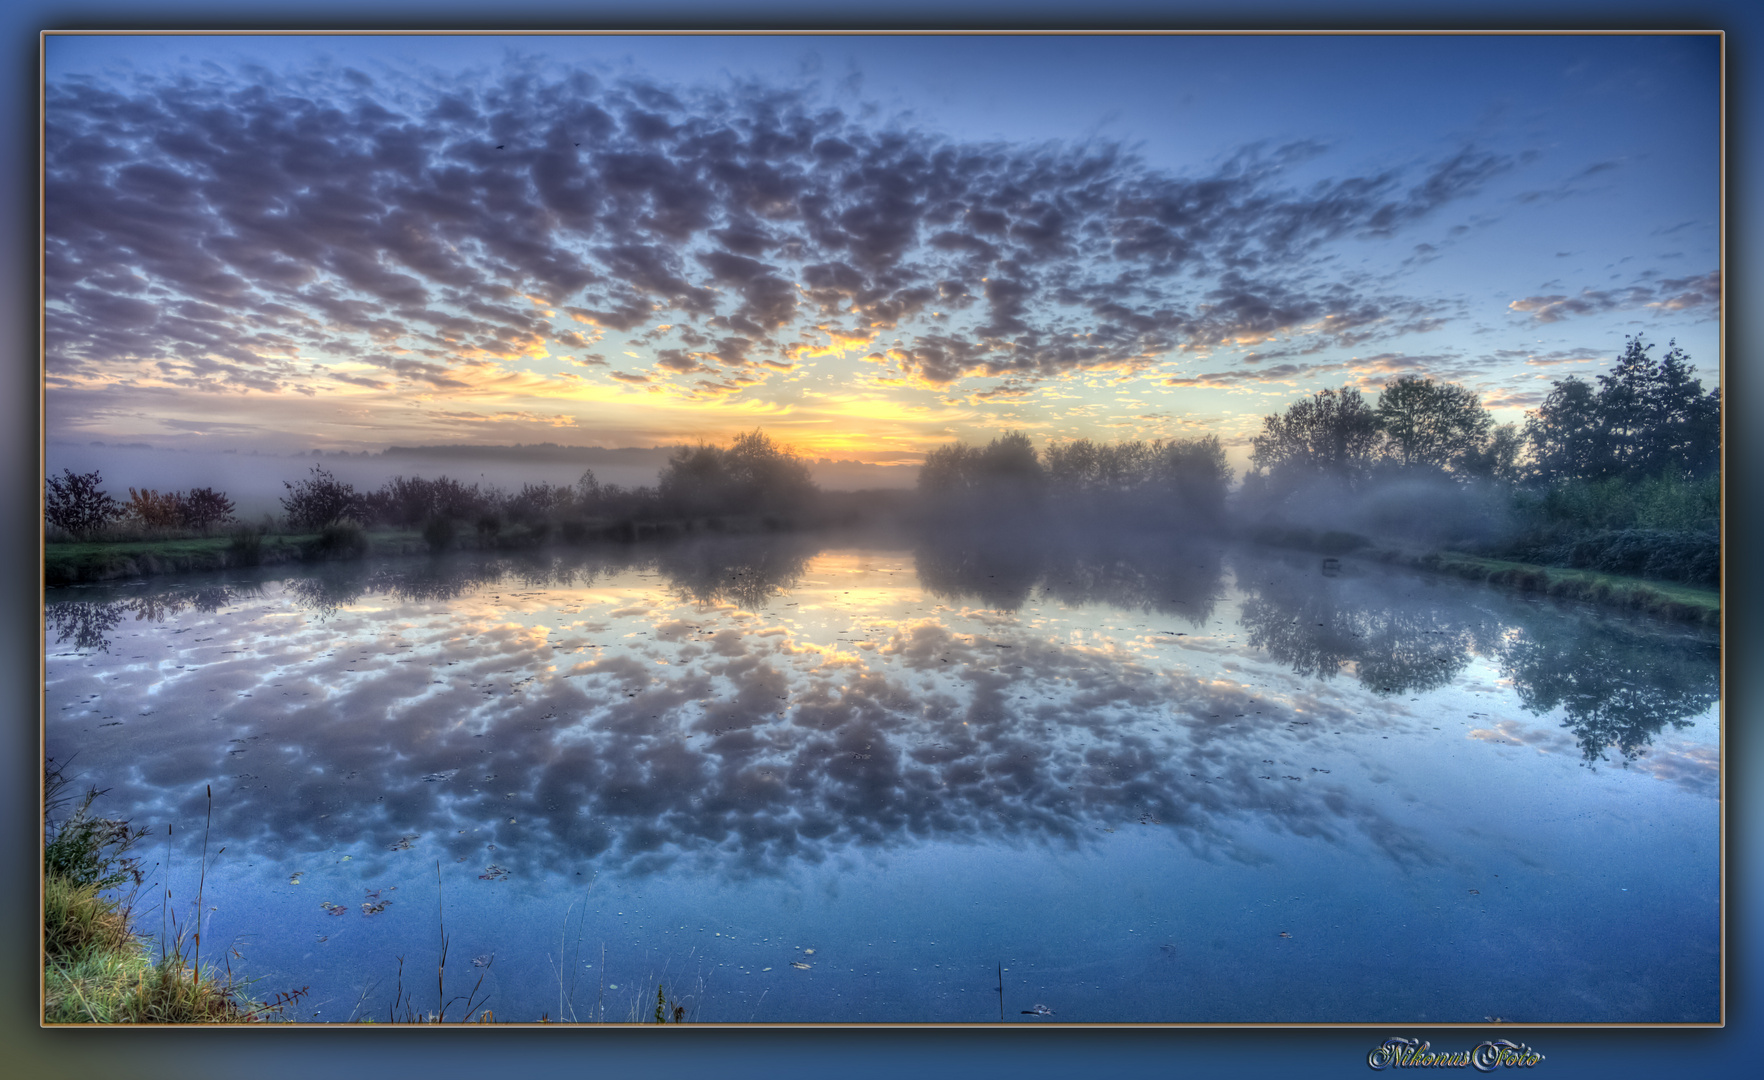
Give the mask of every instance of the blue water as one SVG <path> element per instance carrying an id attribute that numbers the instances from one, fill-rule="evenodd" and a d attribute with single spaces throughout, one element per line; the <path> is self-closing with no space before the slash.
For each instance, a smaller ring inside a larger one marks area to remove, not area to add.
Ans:
<path id="1" fill-rule="evenodd" d="M 1251 549 L 1125 545 L 1104 552 L 748 537 L 557 557 L 431 560 L 141 581 L 50 592 L 47 625 L 46 753 L 107 793 L 95 809 L 149 828 L 140 924 L 193 919 L 202 834 L 212 792 L 203 950 L 268 993 L 305 986 L 298 1020 L 490 1008 L 498 1021 L 651 1019 L 658 985 L 695 1022 L 1000 1022 L 1080 1022 L 1710 1022 L 1720 1019 L 1719 653 L 1713 634 L 1361 564 L 1326 574 L 1316 558 Z M 444 995 L 435 988 L 443 926 L 448 937 Z"/>

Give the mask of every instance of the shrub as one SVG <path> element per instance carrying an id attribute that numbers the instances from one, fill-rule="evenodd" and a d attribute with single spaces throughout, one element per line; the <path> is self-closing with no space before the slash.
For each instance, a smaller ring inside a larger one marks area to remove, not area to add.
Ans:
<path id="1" fill-rule="evenodd" d="M 182 524 L 187 527 L 205 531 L 210 528 L 231 519 L 234 505 L 224 493 L 205 487 L 192 489 L 183 495 L 181 500 Z"/>
<path id="2" fill-rule="evenodd" d="M 359 558 L 367 554 L 369 543 L 365 531 L 360 525 L 352 521 L 341 521 L 325 526 L 311 548 L 321 557 L 332 559 Z"/>
<path id="3" fill-rule="evenodd" d="M 261 563 L 263 528 L 246 526 L 233 531 L 228 549 L 230 564 L 237 566 L 257 566 Z"/>
<path id="4" fill-rule="evenodd" d="M 65 468 L 63 477 L 50 477 L 46 479 L 44 519 L 50 524 L 80 538 L 88 537 L 120 516 L 123 511 L 123 506 L 101 489 L 101 473 L 76 474 Z"/>
<path id="5" fill-rule="evenodd" d="M 453 542 L 455 535 L 455 527 L 451 519 L 440 516 L 433 516 L 423 525 L 422 536 L 432 553 L 438 553 L 447 549 Z"/>
<path id="6" fill-rule="evenodd" d="M 130 498 L 124 509 L 124 514 L 147 529 L 172 529 L 184 524 L 183 498 L 175 492 L 161 493 L 150 488 L 137 492 L 132 486 L 129 490 Z"/>
<path id="7" fill-rule="evenodd" d="M 314 465 L 311 476 L 297 483 L 283 482 L 290 493 L 280 500 L 292 529 L 323 529 L 357 513 L 361 501 L 352 485 L 338 481 L 327 469 Z"/>

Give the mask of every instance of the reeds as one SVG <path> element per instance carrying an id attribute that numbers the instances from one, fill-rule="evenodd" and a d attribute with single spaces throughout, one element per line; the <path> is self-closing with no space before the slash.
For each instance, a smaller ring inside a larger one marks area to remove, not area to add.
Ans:
<path id="1" fill-rule="evenodd" d="M 46 1023 L 227 1024 L 258 1022 L 279 1016 L 307 993 L 307 988 L 280 993 L 267 1002 L 254 1001 L 228 965 L 222 973 L 200 965 L 201 913 L 206 884 L 208 824 L 205 831 L 194 928 L 189 931 L 190 958 L 185 957 L 186 933 L 177 927 L 168 889 L 162 905 L 162 920 L 171 917 L 172 931 L 160 933 L 158 959 L 132 926 L 133 892 L 121 899 L 103 896 L 107 888 L 132 880 L 138 889 L 143 878 L 137 863 L 123 853 L 145 833 L 128 829 L 126 823 L 91 818 L 88 808 L 101 791 L 90 790 L 73 813 L 57 824 L 49 822 L 55 810 L 71 801 L 62 795 L 70 781 L 52 759 L 45 764 L 44 971 L 44 1019 Z M 212 817 L 212 794 L 209 790 L 209 825 Z"/>

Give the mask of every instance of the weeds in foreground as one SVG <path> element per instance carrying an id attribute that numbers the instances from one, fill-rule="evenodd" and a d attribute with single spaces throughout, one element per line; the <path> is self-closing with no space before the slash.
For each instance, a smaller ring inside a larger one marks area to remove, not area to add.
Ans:
<path id="1" fill-rule="evenodd" d="M 437 971 L 437 1007 L 435 1011 L 419 1013 L 416 1008 L 414 990 L 407 994 L 402 985 L 404 959 L 403 955 L 397 956 L 398 972 L 394 998 L 388 1009 L 387 1023 L 440 1024 L 446 1023 L 446 1010 L 463 996 L 457 994 L 450 998 L 446 996 L 445 975 L 450 939 L 445 930 L 441 891 L 441 866 L 437 860 L 437 923 L 440 936 L 439 957 Z M 492 1013 L 483 1007 L 488 1001 L 477 999 L 477 993 L 482 987 L 484 977 L 482 973 L 470 992 L 464 996 L 463 1022 L 471 1023 L 474 1012 L 483 1010 L 476 1023 L 492 1023 Z M 403 1014 L 398 1013 L 402 1005 Z"/>
<path id="2" fill-rule="evenodd" d="M 89 807 L 104 791 L 89 789 L 72 811 L 56 821 L 57 814 L 75 799 L 65 793 L 73 781 L 52 758 L 45 762 L 44 786 L 45 824 L 43 886 L 44 908 L 43 957 L 44 1016 L 45 1023 L 222 1024 L 258 1022 L 278 1017 L 308 992 L 307 988 L 281 993 L 266 1002 L 254 1001 L 247 993 L 249 984 L 236 979 L 228 966 L 223 974 L 202 966 L 199 959 L 201 902 L 208 864 L 206 831 L 197 906 L 198 924 L 189 936 L 190 956 L 185 960 L 186 932 L 161 933 L 158 959 L 132 926 L 134 899 L 144 879 L 139 863 L 126 853 L 144 834 L 123 822 L 92 817 Z M 134 889 L 121 898 L 104 893 L 132 881 Z"/>

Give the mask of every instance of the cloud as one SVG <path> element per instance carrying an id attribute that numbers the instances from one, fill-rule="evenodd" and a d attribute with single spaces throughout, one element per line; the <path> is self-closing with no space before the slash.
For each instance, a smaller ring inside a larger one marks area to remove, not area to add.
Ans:
<path id="1" fill-rule="evenodd" d="M 1405 167 L 1298 184 L 1288 171 L 1321 152 L 1313 143 L 1248 146 L 1210 170 L 1184 176 L 1151 167 L 1120 145 L 974 143 L 817 107 L 793 91 L 740 82 L 705 91 L 636 80 L 608 84 L 579 71 L 547 76 L 514 62 L 471 86 L 315 69 L 297 77 L 215 67 L 163 76 L 57 78 L 46 87 L 47 366 L 52 377 L 111 371 L 137 361 L 171 361 L 183 386 L 277 392 L 297 385 L 271 358 L 374 362 L 397 387 L 450 388 L 464 362 L 516 365 L 659 323 L 657 380 L 695 379 L 711 364 L 757 371 L 757 379 L 698 382 L 696 393 L 757 386 L 824 333 L 839 347 L 893 333 L 898 342 L 867 344 L 912 380 L 939 388 L 967 378 L 1007 377 L 1027 383 L 1084 371 L 1139 372 L 1175 352 L 1307 334 L 1350 345 L 1435 325 L 1448 313 L 1409 297 L 1373 294 L 1326 265 L 1334 241 L 1389 238 L 1471 196 L 1518 161 L 1470 145 Z M 1692 281 L 1656 297 L 1671 310 L 1707 303 L 1705 285 Z M 402 351 L 423 359 L 390 364 L 368 358 Z"/>
<path id="2" fill-rule="evenodd" d="M 1510 310 L 1530 314 L 1536 323 L 1554 323 L 1571 317 L 1645 308 L 1667 311 L 1694 311 L 1707 309 L 1713 317 L 1720 303 L 1721 287 L 1719 270 L 1702 275 L 1638 283 L 1620 289 L 1604 290 L 1584 289 L 1577 295 L 1555 294 L 1527 297 L 1509 303 Z"/>

